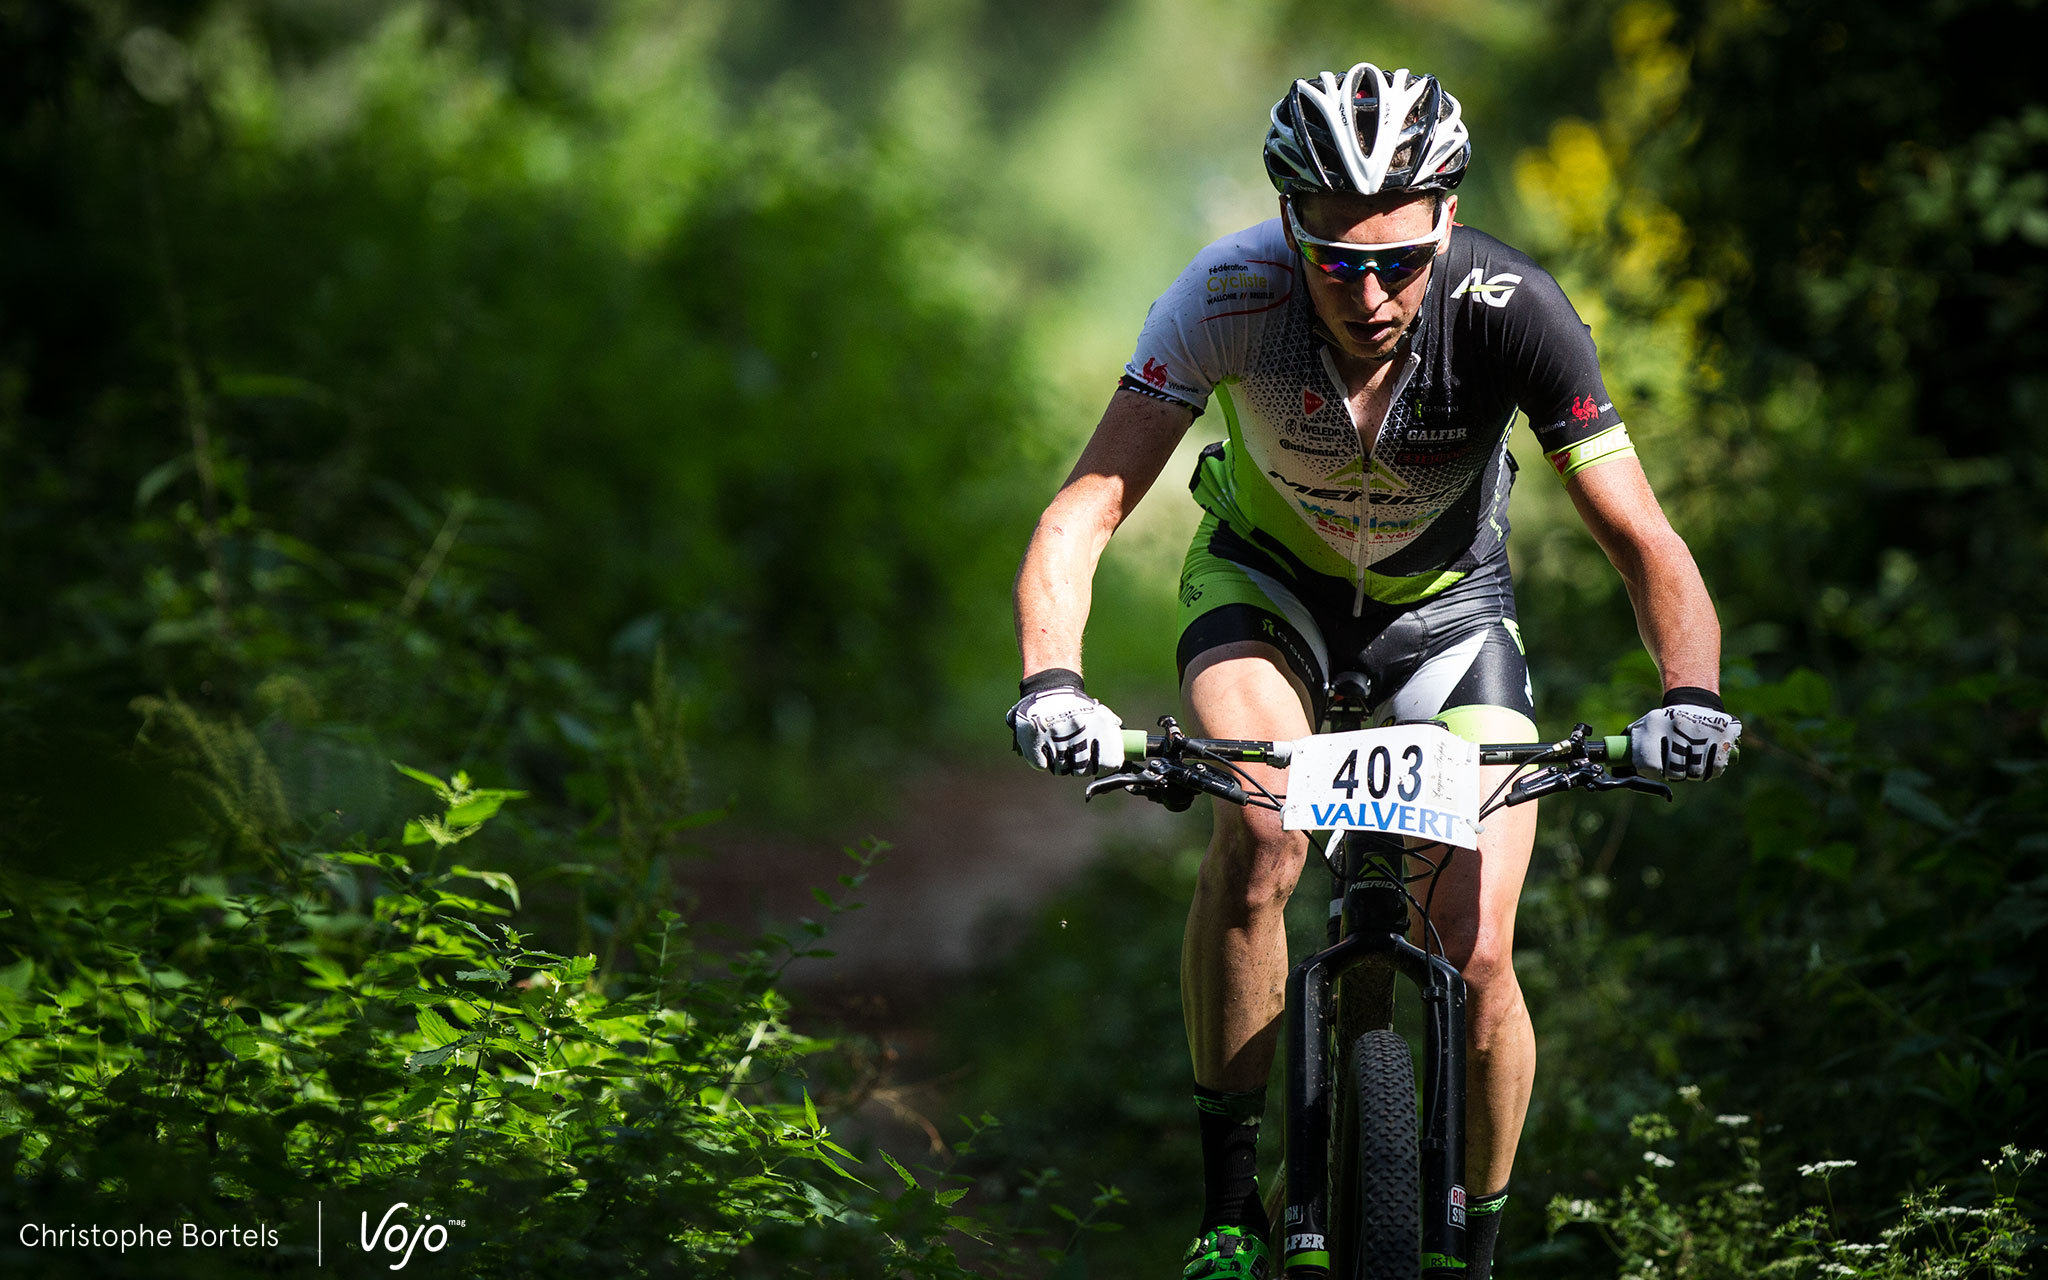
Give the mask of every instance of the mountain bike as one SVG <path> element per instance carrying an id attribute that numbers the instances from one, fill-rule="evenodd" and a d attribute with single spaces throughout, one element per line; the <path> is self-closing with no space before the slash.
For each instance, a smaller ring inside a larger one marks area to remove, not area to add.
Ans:
<path id="1" fill-rule="evenodd" d="M 1478 824 L 1498 809 L 1571 788 L 1638 790 L 1671 798 L 1665 784 L 1629 774 L 1627 736 L 1594 737 L 1585 723 L 1557 742 L 1474 746 L 1457 740 L 1432 721 L 1361 730 L 1368 704 L 1364 677 L 1346 673 L 1330 685 L 1330 732 L 1292 743 L 1189 738 L 1166 716 L 1158 734 L 1126 730 L 1126 768 L 1089 784 L 1088 797 L 1120 789 L 1183 811 L 1200 794 L 1307 818 L 1296 826 L 1328 833 L 1319 849 L 1333 879 L 1325 946 L 1293 966 L 1286 987 L 1287 1084 L 1283 1189 L 1276 1244 L 1283 1280 L 1449 1280 L 1465 1270 L 1466 1190 L 1464 1186 L 1465 981 L 1447 958 L 1429 913 L 1437 879 L 1457 853 L 1455 822 L 1466 822 L 1475 848 Z M 1519 766 L 1483 801 L 1463 797 L 1464 815 L 1445 808 L 1434 823 L 1416 810 L 1429 802 L 1423 766 L 1431 751 L 1440 752 L 1439 793 L 1477 786 L 1479 764 Z M 1393 1022 L 1396 974 L 1415 985 L 1423 1007 L 1423 1076 L 1418 1109 L 1413 1053 Z M 1274 794 L 1236 767 L 1243 762 L 1289 768 L 1289 794 L 1305 790 L 1348 797 L 1324 806 Z"/>

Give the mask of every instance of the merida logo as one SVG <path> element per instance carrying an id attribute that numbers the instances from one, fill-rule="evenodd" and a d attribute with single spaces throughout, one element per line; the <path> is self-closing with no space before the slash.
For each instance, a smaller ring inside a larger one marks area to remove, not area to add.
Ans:
<path id="1" fill-rule="evenodd" d="M 1523 277 L 1517 274 L 1505 273 L 1487 278 L 1482 267 L 1474 267 L 1452 294 L 1453 299 L 1469 295 L 1494 308 L 1504 308 Z"/>

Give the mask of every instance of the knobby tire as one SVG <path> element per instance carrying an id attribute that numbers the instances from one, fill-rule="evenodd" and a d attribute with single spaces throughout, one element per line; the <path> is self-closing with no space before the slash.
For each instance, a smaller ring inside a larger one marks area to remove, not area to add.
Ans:
<path id="1" fill-rule="evenodd" d="M 1340 1280 L 1420 1280 L 1421 1188 L 1417 1108 L 1412 1056 L 1405 1038 L 1390 1030 L 1373 1030 L 1353 1040 L 1344 1077 L 1351 1144 L 1335 1165 L 1340 1177 L 1329 1202 L 1337 1217 L 1338 1273 Z"/>

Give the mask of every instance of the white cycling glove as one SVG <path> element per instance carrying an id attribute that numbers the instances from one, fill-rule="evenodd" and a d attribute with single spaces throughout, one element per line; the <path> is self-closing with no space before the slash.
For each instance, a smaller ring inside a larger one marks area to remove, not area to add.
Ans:
<path id="1" fill-rule="evenodd" d="M 1724 710 L 1717 694 L 1704 689 L 1685 687 L 1672 689 L 1665 695 L 1665 705 L 1634 722 L 1629 729 L 1632 765 L 1639 775 L 1668 780 L 1705 780 L 1719 775 L 1731 761 L 1743 724 Z"/>
<path id="2" fill-rule="evenodd" d="M 1089 774 L 1114 769 L 1124 762 L 1121 718 L 1084 691 L 1079 673 L 1056 668 L 1039 672 L 1020 683 L 1023 696 L 1006 716 L 1018 751 L 1036 767 L 1058 774 Z"/>

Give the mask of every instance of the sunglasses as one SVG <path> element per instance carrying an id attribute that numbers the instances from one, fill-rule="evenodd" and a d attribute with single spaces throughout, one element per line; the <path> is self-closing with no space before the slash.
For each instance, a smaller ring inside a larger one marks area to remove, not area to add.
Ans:
<path id="1" fill-rule="evenodd" d="M 1387 292 L 1396 292 L 1427 266 L 1439 251 L 1449 224 L 1450 204 L 1445 201 L 1435 229 L 1424 238 L 1387 244 L 1366 245 L 1321 239 L 1308 233 L 1300 224 L 1291 200 L 1285 202 L 1288 230 L 1306 261 L 1331 279 L 1348 283 L 1360 280 L 1368 273 L 1376 275 Z"/>

